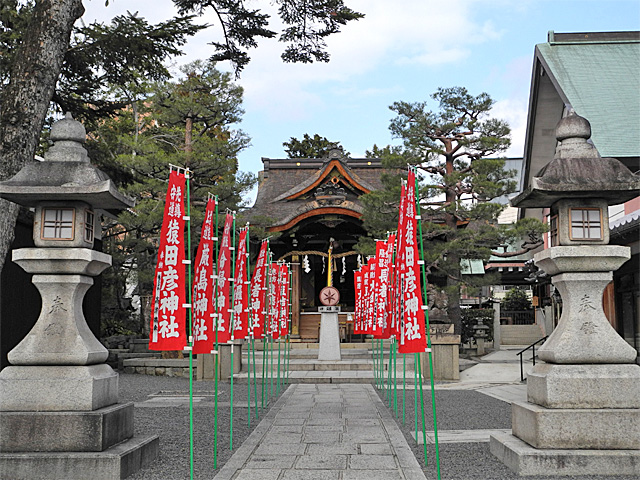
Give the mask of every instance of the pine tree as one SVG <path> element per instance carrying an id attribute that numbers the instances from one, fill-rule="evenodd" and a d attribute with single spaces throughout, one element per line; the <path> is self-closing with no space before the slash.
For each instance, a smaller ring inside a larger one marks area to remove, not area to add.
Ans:
<path id="1" fill-rule="evenodd" d="M 189 19 L 191 15 L 199 16 L 212 12 L 218 21 L 225 41 L 213 44 L 215 51 L 210 60 L 230 60 L 237 75 L 249 61 L 248 50 L 257 46 L 257 39 L 274 37 L 277 33 L 268 29 L 268 15 L 257 9 L 246 8 L 245 2 L 233 0 L 173 0 L 181 16 L 166 22 L 159 31 L 149 30 L 150 35 L 145 43 L 143 35 L 139 37 L 141 49 L 128 49 L 131 35 L 124 28 L 120 37 L 109 37 L 98 29 L 76 31 L 80 37 L 88 41 L 86 50 L 80 49 L 73 51 L 71 40 L 74 25 L 84 12 L 83 0 L 3 0 L 0 11 L 0 59 L 2 90 L 0 108 L 0 181 L 11 177 L 34 157 L 54 94 L 58 93 L 61 108 L 81 107 L 92 93 L 94 80 L 105 80 L 104 74 L 110 71 L 118 77 L 120 70 L 131 74 L 124 82 L 146 77 L 155 80 L 154 74 L 163 74 L 162 60 L 179 54 L 185 38 L 198 29 Z M 345 6 L 343 0 L 276 0 L 284 27 L 279 39 L 288 45 L 281 58 L 288 62 L 329 61 L 329 55 L 326 51 L 326 38 L 340 31 L 340 27 L 364 16 Z M 16 205 L 0 200 L 0 271 L 11 244 L 18 210 Z M 144 27 L 142 19 L 124 18 L 124 26 L 138 31 Z M 66 98 L 70 103 L 65 105 L 62 97 L 65 90 L 64 78 L 56 90 L 61 71 L 67 72 Z M 147 74 L 142 68 L 129 73 L 128 66 L 133 62 L 146 63 Z M 125 54 L 109 55 L 111 45 L 120 47 Z M 103 100 L 96 98 L 93 107 L 83 110 L 87 116 Z M 85 120 L 76 110 L 76 117 Z"/>
<path id="2" fill-rule="evenodd" d="M 103 315 L 109 320 L 120 319 L 121 324 L 106 325 L 106 330 L 117 331 L 128 318 L 127 303 L 122 301 L 127 285 L 137 284 L 136 292 L 142 297 L 149 296 L 152 288 L 158 236 L 161 227 L 169 168 L 171 164 L 189 168 L 193 247 L 198 244 L 203 212 L 209 193 L 218 195 L 221 211 L 227 208 L 236 209 L 243 205 L 242 196 L 256 183 L 253 175 L 238 171 L 237 155 L 249 142 L 248 137 L 234 126 L 241 120 L 242 89 L 231 81 L 231 74 L 218 71 L 212 63 L 198 61 L 182 67 L 182 77 L 174 80 L 148 84 L 146 95 L 141 91 L 137 92 L 138 100 L 114 118 L 107 120 L 91 133 L 90 154 L 95 163 L 121 182 L 121 188 L 136 199 L 136 209 L 121 213 L 117 222 L 110 225 L 105 235 L 105 250 L 114 257 L 114 268 L 104 276 L 107 289 L 104 303 L 109 315 Z M 141 325 L 131 325 L 130 329 L 137 330 L 144 326 L 148 315 L 142 311 Z"/>
<path id="3" fill-rule="evenodd" d="M 471 96 L 464 87 L 439 88 L 432 98 L 440 105 L 437 111 L 428 110 L 426 102 L 413 103 L 397 102 L 390 107 L 397 115 L 391 122 L 390 129 L 395 138 L 403 139 L 403 146 L 376 148 L 367 155 L 381 157 L 385 166 L 396 171 L 406 170 L 406 164 L 416 165 L 422 175 L 420 190 L 425 259 L 430 282 L 439 283 L 448 294 L 448 316 L 459 334 L 461 317 L 460 304 L 461 286 L 475 287 L 497 280 L 488 276 L 464 275 L 461 263 L 462 259 L 487 260 L 493 254 L 504 256 L 522 253 L 539 245 L 537 234 L 544 230 L 543 226 L 527 219 L 511 226 L 497 225 L 497 219 L 504 206 L 491 200 L 513 192 L 515 188 L 514 172 L 504 170 L 505 161 L 496 157 L 510 146 L 510 130 L 506 122 L 489 117 L 494 102 L 487 93 Z M 386 188 L 363 197 L 365 212 L 363 216 L 365 226 L 374 237 L 396 228 L 401 173 L 383 178 Z M 526 237 L 522 250 L 509 255 L 493 250 L 504 244 L 521 240 Z M 367 249 L 366 240 L 360 246 Z"/>
<path id="4" fill-rule="evenodd" d="M 312 137 L 305 133 L 302 140 L 292 137 L 290 138 L 289 142 L 283 142 L 283 145 L 288 158 L 323 158 L 332 148 L 342 148 L 339 142 L 332 142 L 326 138 L 316 134 Z M 344 152 L 344 156 L 350 156 L 349 152 Z"/>

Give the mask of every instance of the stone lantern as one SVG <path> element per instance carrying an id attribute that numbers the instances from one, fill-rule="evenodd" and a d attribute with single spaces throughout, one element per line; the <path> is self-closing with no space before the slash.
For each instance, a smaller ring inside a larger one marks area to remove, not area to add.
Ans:
<path id="1" fill-rule="evenodd" d="M 485 354 L 485 339 L 487 338 L 490 327 L 484 324 L 482 318 L 478 318 L 477 324 L 473 326 L 474 336 L 476 340 L 477 348 L 477 355 L 481 356 Z"/>
<path id="2" fill-rule="evenodd" d="M 82 309 L 84 295 L 93 283 L 93 278 L 112 264 L 110 255 L 93 250 L 94 240 L 100 230 L 99 209 L 115 213 L 133 205 L 133 201 L 119 192 L 108 176 L 92 165 L 83 146 L 86 136 L 85 128 L 68 114 L 65 118 L 53 124 L 50 137 L 54 144 L 45 155 L 44 162 L 32 161 L 10 179 L 0 183 L 0 197 L 35 210 L 33 233 L 35 247 L 13 250 L 13 261 L 33 276 L 32 281 L 42 296 L 42 309 L 35 326 L 8 355 L 9 364 L 0 375 L 0 478 L 120 478 L 140 468 L 144 461 L 157 455 L 157 438 L 133 438 L 133 404 L 118 404 L 118 375 L 106 363 L 108 351 L 95 337 L 87 325 Z"/>
<path id="3" fill-rule="evenodd" d="M 535 264 L 547 273 L 562 297 L 563 311 L 558 325 L 538 352 L 540 360 L 527 379 L 527 402 L 513 402 L 512 407 L 512 435 L 496 435 L 491 437 L 491 451 L 511 468 L 522 475 L 551 474 L 560 475 L 617 474 L 640 475 L 640 366 L 635 363 L 637 353 L 614 329 L 605 316 L 602 304 L 603 291 L 612 280 L 614 272 L 630 258 L 630 247 L 609 245 L 608 206 L 622 203 L 636 197 L 640 192 L 640 179 L 615 158 L 601 158 L 594 146 L 587 141 L 591 134 L 590 123 L 572 112 L 556 126 L 556 136 L 559 142 L 554 159 L 535 176 L 530 187 L 511 201 L 515 207 L 550 207 L 550 247 L 534 255 Z"/>

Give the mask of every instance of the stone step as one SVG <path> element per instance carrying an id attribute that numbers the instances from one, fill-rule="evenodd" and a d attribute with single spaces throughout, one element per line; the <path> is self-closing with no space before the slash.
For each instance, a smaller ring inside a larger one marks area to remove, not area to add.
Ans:
<path id="1" fill-rule="evenodd" d="M 124 373 L 131 374 L 143 374 L 157 376 L 184 377 L 189 379 L 189 358 L 177 359 L 147 358 L 132 358 L 123 361 L 123 367 Z M 193 366 L 193 378 L 196 378 L 196 360 L 194 357 Z"/>
<path id="2" fill-rule="evenodd" d="M 292 340 L 289 343 L 291 350 L 302 351 L 306 350 L 317 351 L 319 347 L 319 342 L 297 342 Z M 340 347 L 342 351 L 356 350 L 360 349 L 371 350 L 372 346 L 371 340 L 366 342 L 348 343 L 340 343 Z M 256 351 L 264 349 L 269 344 L 265 343 L 261 340 L 256 340 L 255 345 Z M 287 342 L 279 340 L 271 343 L 277 350 L 277 344 L 280 343 L 283 347 Z M 390 342 L 386 340 L 383 343 L 385 350 L 389 350 Z M 379 349 L 379 341 L 376 340 L 375 346 Z"/>
<path id="3" fill-rule="evenodd" d="M 116 368 L 120 371 L 122 371 L 124 367 L 124 361 L 130 359 L 142 359 L 161 358 L 161 352 L 149 353 L 133 353 L 126 350 L 118 349 L 109 349 L 109 356 L 107 362 L 114 368 Z"/>
<path id="4" fill-rule="evenodd" d="M 375 383 L 375 378 L 373 370 L 365 371 L 326 370 L 324 371 L 290 371 L 287 379 L 288 383 Z M 234 382 L 246 385 L 248 377 L 247 372 L 242 372 L 234 375 Z M 407 372 L 406 385 L 413 385 L 414 381 L 413 372 Z M 398 388 L 401 388 L 402 382 L 402 376 L 400 371 L 397 377 Z M 277 377 L 272 381 L 276 382 Z M 387 378 L 385 375 L 385 382 Z"/>
<path id="5" fill-rule="evenodd" d="M 287 363 L 291 371 L 335 370 L 337 371 L 344 370 L 373 370 L 374 364 L 371 359 L 344 359 L 337 361 L 322 361 L 315 359 L 299 359 L 291 358 Z M 273 369 L 277 369 L 278 360 L 275 357 L 272 362 L 267 358 L 269 364 L 266 368 L 272 367 Z M 247 370 L 250 362 L 245 358 L 242 363 L 243 372 Z M 262 368 L 262 358 L 256 357 L 256 368 Z M 403 363 L 400 361 L 396 363 L 396 370 L 402 371 Z M 413 360 L 406 362 L 406 368 L 413 369 Z M 383 362 L 384 370 L 389 370 L 389 361 Z M 284 365 L 284 358 L 281 358 L 281 365 Z"/>
<path id="6" fill-rule="evenodd" d="M 357 360 L 357 359 L 362 360 L 371 359 L 372 355 L 371 351 L 357 349 L 359 350 L 341 350 L 341 355 L 342 359 Z M 292 359 L 318 359 L 318 350 L 295 350 L 291 349 L 287 355 Z M 278 354 L 282 357 L 284 354 L 285 350 L 281 349 L 279 353 L 277 348 L 271 352 L 256 351 L 255 354 L 256 359 L 260 358 L 261 359 L 265 356 L 272 356 L 277 358 Z M 247 358 L 249 352 L 245 349 L 242 350 L 243 358 Z M 386 353 L 384 357 L 388 357 L 388 353 Z"/>

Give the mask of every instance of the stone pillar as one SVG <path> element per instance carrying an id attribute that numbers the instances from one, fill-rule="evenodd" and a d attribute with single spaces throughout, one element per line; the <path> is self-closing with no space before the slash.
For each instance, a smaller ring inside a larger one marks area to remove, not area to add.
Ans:
<path id="1" fill-rule="evenodd" d="M 500 321 L 501 309 L 501 305 L 499 301 L 493 303 L 494 314 L 493 327 L 493 350 L 501 350 L 501 325 Z"/>
<path id="2" fill-rule="evenodd" d="M 454 334 L 454 326 L 451 324 L 432 324 L 430 327 L 430 336 L 432 352 L 434 380 L 459 380 L 459 355 L 460 335 Z M 420 357 L 421 362 L 423 379 L 429 379 L 431 370 L 429 363 L 429 355 L 421 352 Z"/>
<path id="3" fill-rule="evenodd" d="M 231 365 L 231 349 L 234 348 L 233 367 L 233 374 L 242 372 L 242 349 L 244 342 L 241 340 L 235 340 L 233 344 L 227 343 L 218 345 L 218 354 L 197 354 L 196 377 L 197 380 L 214 380 L 216 373 L 214 368 L 216 355 L 218 355 L 219 360 L 218 365 L 218 379 L 223 380 L 229 380 L 232 374 Z"/>
<path id="4" fill-rule="evenodd" d="M 292 338 L 300 338 L 299 330 L 300 326 L 300 301 L 301 289 L 300 276 L 301 266 L 299 262 L 299 256 L 295 255 L 292 257 L 291 270 L 292 277 L 291 284 L 292 289 L 291 294 L 292 322 Z"/>
<path id="5" fill-rule="evenodd" d="M 320 334 L 318 356 L 318 360 L 341 360 L 340 342 L 339 331 L 338 315 L 340 311 L 340 307 L 334 306 L 324 306 L 318 308 L 321 313 Z"/>

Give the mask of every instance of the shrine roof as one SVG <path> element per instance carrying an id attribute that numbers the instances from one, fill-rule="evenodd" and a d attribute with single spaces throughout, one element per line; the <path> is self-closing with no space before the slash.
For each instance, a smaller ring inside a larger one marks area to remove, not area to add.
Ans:
<path id="1" fill-rule="evenodd" d="M 316 209 L 332 213 L 343 211 L 348 215 L 360 217 L 362 210 L 358 197 L 367 192 L 384 188 L 379 176 L 385 172 L 380 159 L 366 158 L 348 158 L 332 150 L 325 158 L 310 158 L 278 159 L 262 158 L 264 169 L 259 175 L 258 193 L 253 207 L 246 212 L 249 218 L 266 217 L 272 219 L 272 227 L 283 226 L 298 216 L 305 215 Z M 343 201 L 335 201 L 325 204 L 314 197 L 316 190 L 334 178 L 335 186 L 343 188 L 345 197 Z"/>

